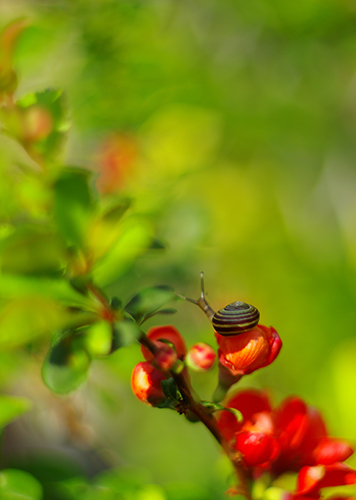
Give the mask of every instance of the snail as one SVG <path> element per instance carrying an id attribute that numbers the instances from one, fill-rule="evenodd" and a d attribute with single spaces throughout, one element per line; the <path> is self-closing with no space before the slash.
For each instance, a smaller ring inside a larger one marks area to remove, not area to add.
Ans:
<path id="1" fill-rule="evenodd" d="M 251 305 L 240 301 L 236 301 L 228 305 L 216 312 L 210 307 L 206 300 L 204 288 L 204 276 L 201 272 L 201 294 L 199 300 L 195 300 L 179 295 L 184 299 L 197 305 L 202 309 L 212 323 L 213 327 L 220 335 L 227 336 L 238 335 L 251 330 L 258 324 L 260 315 L 258 309 Z"/>
<path id="2" fill-rule="evenodd" d="M 260 315 L 258 309 L 251 305 L 240 301 L 235 301 L 216 312 L 211 320 L 214 328 L 219 334 L 224 336 L 237 335 L 251 330 L 258 324 Z"/>

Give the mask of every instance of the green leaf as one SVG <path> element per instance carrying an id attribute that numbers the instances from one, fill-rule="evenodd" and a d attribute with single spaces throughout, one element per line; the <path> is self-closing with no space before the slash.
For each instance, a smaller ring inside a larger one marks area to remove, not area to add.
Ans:
<path id="1" fill-rule="evenodd" d="M 0 248 L 0 259 L 2 272 L 9 273 L 44 275 L 60 275 L 63 271 L 65 259 L 65 250 L 60 239 L 56 235 L 41 227 L 33 225 L 19 227 L 12 233 L 1 241 Z"/>
<path id="2" fill-rule="evenodd" d="M 117 311 L 121 309 L 123 305 L 122 300 L 115 296 L 111 298 L 111 308 Z"/>
<path id="3" fill-rule="evenodd" d="M 160 286 L 150 287 L 143 290 L 136 295 L 126 304 L 125 309 L 137 322 L 142 322 L 146 318 L 153 315 L 159 309 L 168 302 L 174 300 L 176 297 L 172 288 L 164 285 Z"/>
<path id="4" fill-rule="evenodd" d="M 0 395 L 0 427 L 3 427 L 16 418 L 31 409 L 32 405 L 31 401 L 25 398 L 22 398 L 4 395 Z"/>
<path id="5" fill-rule="evenodd" d="M 172 400 L 173 399 L 167 398 L 157 404 L 156 407 L 160 409 L 175 409 L 177 403 Z"/>
<path id="6" fill-rule="evenodd" d="M 5 469 L 0 472 L 0 496 L 1 500 L 42 500 L 42 486 L 33 476 L 26 472 L 14 469 Z"/>
<path id="7" fill-rule="evenodd" d="M 155 311 L 150 314 L 145 316 L 143 320 L 142 319 L 141 324 L 154 316 L 159 315 L 171 315 L 176 313 L 178 311 L 175 309 L 171 308 L 167 308 L 165 309 L 161 309 L 157 311 Z"/>
<path id="8" fill-rule="evenodd" d="M 112 344 L 112 337 L 113 337 L 111 324 L 106 321 L 102 321 L 94 324 L 85 330 L 84 337 L 85 339 L 84 344 L 87 351 L 92 357 L 103 356 L 109 354 Z"/>
<path id="9" fill-rule="evenodd" d="M 126 227 L 126 224 L 121 223 L 121 219 L 128 208 L 130 204 L 130 200 L 123 200 L 106 209 L 104 213 L 95 217 L 91 223 L 87 236 L 87 245 L 90 250 L 91 260 L 94 263 L 108 254 L 118 241 Z"/>
<path id="10" fill-rule="evenodd" d="M 201 401 L 201 404 L 205 407 L 211 411 L 211 413 L 224 410 L 224 411 L 228 411 L 233 414 L 236 418 L 238 422 L 242 422 L 243 421 L 243 417 L 242 413 L 238 410 L 234 408 L 226 407 L 218 403 L 216 403 L 208 401 Z"/>
<path id="11" fill-rule="evenodd" d="M 172 377 L 167 380 L 162 380 L 161 384 L 163 392 L 164 393 L 166 397 L 178 402 L 181 401 L 182 398 L 175 381 Z"/>
<path id="12" fill-rule="evenodd" d="M 95 304 L 91 298 L 85 296 L 74 289 L 69 282 L 63 279 L 39 278 L 38 277 L 0 274 L 0 298 L 9 300 L 19 298 L 24 298 L 36 296 L 41 296 L 58 301 L 67 306 L 80 307 L 90 310 L 94 309 Z"/>
<path id="13" fill-rule="evenodd" d="M 114 282 L 127 271 L 127 270 L 142 253 L 149 247 L 152 237 L 151 235 L 152 231 L 151 227 L 145 222 L 135 218 L 131 218 L 125 220 L 121 229 L 120 234 L 115 242 L 107 253 L 95 265 L 92 272 L 94 281 L 100 286 L 104 286 Z"/>
<path id="14" fill-rule="evenodd" d="M 55 393 L 64 394 L 76 389 L 79 385 L 85 381 L 90 364 L 90 358 L 83 346 L 83 337 L 74 334 L 70 330 L 61 334 L 58 340 L 53 343 L 47 355 L 42 367 L 42 376 L 46 385 Z"/>
<path id="15" fill-rule="evenodd" d="M 84 246 L 87 232 L 92 213 L 93 203 L 89 186 L 89 182 L 90 172 L 82 169 L 68 168 L 62 171 L 54 186 L 55 193 L 54 212 L 58 227 L 65 238 L 82 249 Z"/>
<path id="16" fill-rule="evenodd" d="M 140 337 L 142 333 L 140 329 L 136 323 L 129 319 L 116 323 L 114 328 L 113 349 L 117 349 L 118 348 L 127 346 L 137 341 Z"/>
<path id="17" fill-rule="evenodd" d="M 28 297 L 10 301 L 5 305 L 0 312 L 0 344 L 1 348 L 13 348 L 27 343 L 45 334 L 47 334 L 52 330 L 63 326 L 69 318 L 64 309 L 54 301 L 43 297 Z"/>
<path id="18" fill-rule="evenodd" d="M 105 211 L 102 216 L 102 220 L 109 222 L 116 223 L 119 221 L 126 212 L 130 206 L 132 202 L 133 201 L 127 198 L 121 200 L 114 204 L 108 207 Z"/>

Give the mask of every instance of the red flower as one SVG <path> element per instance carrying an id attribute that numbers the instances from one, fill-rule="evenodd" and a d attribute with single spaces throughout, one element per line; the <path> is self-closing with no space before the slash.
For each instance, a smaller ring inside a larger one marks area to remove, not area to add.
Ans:
<path id="1" fill-rule="evenodd" d="M 273 474 L 277 476 L 286 471 L 294 471 L 298 472 L 303 466 L 312 466 L 320 464 L 325 465 L 330 465 L 338 462 L 342 462 L 352 455 L 353 450 L 347 442 L 327 436 L 326 427 L 321 415 L 314 407 L 308 406 L 300 399 L 296 397 L 292 397 L 285 400 L 276 411 L 275 418 L 277 436 L 281 447 L 281 453 L 279 458 L 273 466 L 272 470 Z"/>
<path id="2" fill-rule="evenodd" d="M 234 376 L 240 376 L 249 374 L 258 369 L 266 366 L 272 363 L 277 356 L 282 346 L 282 342 L 276 330 L 272 327 L 266 327 L 262 325 L 258 325 L 251 330 L 242 334 L 230 336 L 225 336 L 215 333 L 219 348 L 218 352 L 219 360 L 219 364 L 224 367 Z"/>
<path id="3" fill-rule="evenodd" d="M 356 472 L 347 465 L 340 463 L 336 463 L 331 465 L 320 465 L 309 467 L 303 467 L 298 474 L 297 487 L 293 495 L 293 498 L 298 498 L 306 495 L 311 496 L 318 496 L 321 488 L 344 485 L 353 484 L 356 482 Z"/>
<path id="4" fill-rule="evenodd" d="M 228 411 L 222 411 L 217 414 L 217 421 L 220 429 L 225 439 L 229 441 L 233 438 L 236 432 L 240 431 L 244 423 L 251 419 L 254 414 L 262 412 L 271 412 L 272 409 L 267 396 L 264 392 L 253 389 L 246 389 L 236 393 L 223 405 L 227 407 L 236 409 L 241 412 L 243 418 L 242 422 L 238 422 L 236 416 L 232 413 Z"/>
<path id="5" fill-rule="evenodd" d="M 223 436 L 234 448 L 241 453 L 246 466 L 251 469 L 252 474 L 257 473 L 262 469 L 269 470 L 272 477 L 276 478 L 282 473 L 290 471 L 299 472 L 298 485 L 296 492 L 288 496 L 289 500 L 306 500 L 310 498 L 320 498 L 319 491 L 323 487 L 350 484 L 356 481 L 356 472 L 342 463 L 354 452 L 347 442 L 328 436 L 325 425 L 321 415 L 315 408 L 308 406 L 300 399 L 296 397 L 288 398 L 273 412 L 266 393 L 256 390 L 242 390 L 235 394 L 226 401 L 225 406 L 239 410 L 242 415 L 242 421 L 238 421 L 232 413 L 225 411 L 219 412 L 217 418 L 218 425 Z"/>
<path id="6" fill-rule="evenodd" d="M 132 389 L 137 398 L 141 401 L 152 406 L 155 406 L 166 398 L 161 387 L 161 382 L 166 378 L 162 372 L 156 368 L 149 362 L 139 362 L 133 370 L 131 382 Z"/>
<path id="7" fill-rule="evenodd" d="M 187 349 L 183 338 L 177 329 L 174 326 L 168 325 L 166 326 L 160 326 L 151 328 L 148 332 L 147 336 L 150 340 L 154 341 L 158 347 L 162 347 L 162 342 L 159 342 L 159 340 L 167 341 L 173 345 L 176 351 L 178 359 L 184 359 Z M 142 353 L 144 357 L 147 361 L 151 361 L 154 359 L 154 355 L 146 348 L 143 346 L 141 346 Z"/>

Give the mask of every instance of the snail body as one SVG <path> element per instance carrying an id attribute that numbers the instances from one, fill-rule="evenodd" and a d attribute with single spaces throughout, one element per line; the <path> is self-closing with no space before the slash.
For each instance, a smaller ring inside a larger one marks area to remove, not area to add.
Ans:
<path id="1" fill-rule="evenodd" d="M 241 334 L 251 330 L 258 324 L 260 315 L 258 309 L 251 305 L 240 301 L 235 301 L 216 312 L 212 318 L 212 323 L 214 328 L 220 335 L 229 336 Z"/>

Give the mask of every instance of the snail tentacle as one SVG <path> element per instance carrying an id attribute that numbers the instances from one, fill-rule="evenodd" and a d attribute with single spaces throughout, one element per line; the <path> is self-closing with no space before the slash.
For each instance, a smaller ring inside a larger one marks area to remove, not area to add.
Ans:
<path id="1" fill-rule="evenodd" d="M 202 272 L 200 273 L 201 279 L 201 293 L 199 299 L 197 300 L 192 299 L 179 294 L 176 294 L 180 297 L 190 302 L 199 306 L 203 311 L 211 322 L 214 315 L 215 315 L 215 311 L 211 308 L 206 299 L 204 287 L 204 273 Z"/>

